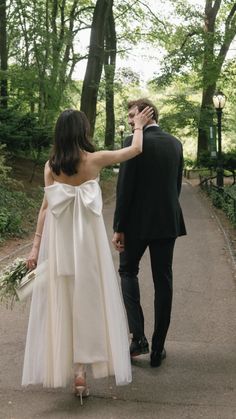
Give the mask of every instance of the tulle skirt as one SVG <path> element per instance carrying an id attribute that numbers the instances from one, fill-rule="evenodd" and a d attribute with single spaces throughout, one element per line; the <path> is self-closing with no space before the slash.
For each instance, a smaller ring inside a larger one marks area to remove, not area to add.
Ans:
<path id="1" fill-rule="evenodd" d="M 127 322 L 123 303 L 113 263 L 102 215 L 95 217 L 93 213 L 83 213 L 81 208 L 78 222 L 86 222 L 84 229 L 65 220 L 60 220 L 60 237 L 58 237 L 58 221 L 48 209 L 42 237 L 38 264 L 44 262 L 45 268 L 35 280 L 31 304 L 24 360 L 22 385 L 42 383 L 44 387 L 64 387 L 70 384 L 73 374 L 73 367 L 75 363 L 90 364 L 95 378 L 101 378 L 114 374 L 117 386 L 131 383 L 131 371 Z M 73 248 L 74 262 L 68 261 L 71 256 L 71 245 Z M 63 249 L 58 249 L 61 240 L 63 240 Z M 71 273 L 66 270 L 69 265 Z M 60 257 L 58 261 L 58 251 Z"/>

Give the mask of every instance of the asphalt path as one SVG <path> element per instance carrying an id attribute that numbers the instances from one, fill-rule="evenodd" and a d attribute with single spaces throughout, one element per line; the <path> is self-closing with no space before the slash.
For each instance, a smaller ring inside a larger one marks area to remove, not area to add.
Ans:
<path id="1" fill-rule="evenodd" d="M 23 389 L 20 383 L 29 310 L 29 303 L 16 305 L 12 311 L 0 306 L 0 419 L 68 419 L 76 417 L 83 419 L 115 419 L 119 418 L 136 419 L 156 418 L 161 419 L 236 419 L 236 291 L 235 266 L 224 233 L 209 206 L 196 189 L 184 181 L 181 196 L 182 206 L 189 235 L 177 240 L 174 258 L 174 296 L 172 318 L 166 344 L 167 357 L 160 368 L 152 369 L 149 365 L 149 355 L 140 356 L 133 364 L 133 382 L 128 386 L 116 388 L 113 378 L 102 380 L 94 380 L 89 373 L 91 395 L 81 407 L 78 399 L 73 396 L 71 388 L 55 390 L 34 386 Z M 150 270 L 149 256 L 147 251 L 141 263 L 140 282 L 145 321 L 146 334 L 150 342 L 153 328 L 153 287 Z M 104 205 L 104 216 L 109 238 L 112 238 L 112 220 L 114 208 L 114 198 Z M 118 268 L 118 256 L 112 248 L 115 264 Z"/>

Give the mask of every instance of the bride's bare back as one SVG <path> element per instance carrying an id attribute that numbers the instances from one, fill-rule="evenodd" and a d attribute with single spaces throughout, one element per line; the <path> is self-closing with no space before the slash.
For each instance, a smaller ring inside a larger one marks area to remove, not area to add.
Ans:
<path id="1" fill-rule="evenodd" d="M 50 183 L 57 182 L 68 184 L 73 186 L 77 186 L 92 179 L 96 179 L 98 177 L 99 173 L 95 164 L 94 163 L 93 153 L 87 152 L 81 152 L 81 159 L 77 169 L 77 173 L 70 176 L 62 172 L 61 172 L 59 176 L 52 172 L 49 166 L 49 162 L 46 163 L 45 171 L 46 176 Z"/>
<path id="2" fill-rule="evenodd" d="M 106 150 L 96 152 L 80 151 L 80 158 L 77 169 L 77 174 L 69 175 L 61 171 L 59 176 L 50 169 L 49 162 L 46 163 L 45 168 L 45 186 L 48 186 L 55 181 L 72 185 L 73 186 L 77 186 L 89 180 L 97 178 L 102 168 L 108 166 L 128 160 L 134 157 L 142 152 L 143 127 L 150 119 L 153 112 L 152 108 L 147 107 L 140 113 L 137 112 L 134 118 L 135 123 L 132 144 L 128 147 L 123 148 L 119 150 L 114 150 L 110 151 Z"/>

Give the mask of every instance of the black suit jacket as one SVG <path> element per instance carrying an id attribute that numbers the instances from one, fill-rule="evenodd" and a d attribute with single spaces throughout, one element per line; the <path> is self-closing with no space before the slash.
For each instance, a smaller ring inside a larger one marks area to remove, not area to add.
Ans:
<path id="1" fill-rule="evenodd" d="M 171 135 L 162 131 L 158 126 L 152 126 L 144 130 L 143 147 L 143 151 L 140 155 L 121 164 L 117 184 L 117 196 L 113 227 L 116 232 L 130 233 L 138 237 L 146 239 L 168 238 L 180 236 L 186 234 L 185 226 L 181 208 L 179 202 L 179 196 L 181 188 L 183 163 L 183 156 L 182 145 L 180 141 Z M 132 141 L 132 136 L 128 136 L 125 141 L 124 146 L 129 146 Z"/>

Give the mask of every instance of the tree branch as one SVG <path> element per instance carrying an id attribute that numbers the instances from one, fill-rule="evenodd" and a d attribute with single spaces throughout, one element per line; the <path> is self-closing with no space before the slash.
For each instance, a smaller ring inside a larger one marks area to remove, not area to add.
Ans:
<path id="1" fill-rule="evenodd" d="M 46 31 L 48 39 L 49 39 L 50 34 L 49 25 L 49 0 L 46 0 L 46 17 L 45 15 L 46 20 L 45 24 L 46 28 Z M 50 42 L 47 42 L 43 65 L 43 72 L 45 75 L 48 62 L 49 52 L 50 46 Z"/>
<path id="2" fill-rule="evenodd" d="M 198 35 L 199 33 L 198 31 L 194 31 L 192 32 L 187 34 L 183 42 L 180 47 L 180 49 L 183 49 L 188 39 L 189 38 L 195 35 Z"/>
<path id="3" fill-rule="evenodd" d="M 215 18 L 220 8 L 222 0 L 215 0 L 215 2 L 213 6 L 212 5 L 212 0 L 206 0 L 205 7 L 205 15 L 208 17 L 212 19 L 216 19 Z"/>
<path id="4" fill-rule="evenodd" d="M 167 33 L 166 28 L 166 26 L 164 22 L 158 18 L 158 16 L 154 13 L 153 12 L 151 8 L 146 4 L 144 3 L 140 0 L 137 1 L 144 6 L 154 18 L 157 22 L 163 26 L 166 33 Z"/>
<path id="5" fill-rule="evenodd" d="M 218 55 L 216 59 L 217 60 L 220 67 L 221 68 L 228 51 L 231 43 L 233 40 L 236 34 L 236 3 L 235 3 L 229 13 L 226 20 L 225 27 L 224 39 Z"/>
<path id="6" fill-rule="evenodd" d="M 228 16 L 227 17 L 225 27 L 228 29 L 230 25 L 230 24 L 232 21 L 236 11 L 236 3 L 235 3 L 232 8 Z"/>
<path id="7" fill-rule="evenodd" d="M 61 17 L 61 26 L 60 33 L 59 37 L 60 41 L 63 41 L 65 30 L 65 8 L 66 0 L 63 0 L 61 6 L 60 5 Z"/>
<path id="8" fill-rule="evenodd" d="M 57 35 L 57 27 L 56 22 L 58 7 L 58 0 L 54 0 L 53 3 L 52 12 L 52 16 L 51 20 L 52 30 L 56 37 Z"/>
<path id="9" fill-rule="evenodd" d="M 133 3 L 128 5 L 123 11 L 123 12 L 118 15 L 116 15 L 115 20 L 122 18 L 127 12 L 129 10 L 133 9 L 135 5 L 140 1 L 138 0 L 134 0 L 134 2 Z"/>
<path id="10" fill-rule="evenodd" d="M 24 11 L 23 6 L 21 0 L 19 0 L 18 10 L 17 10 L 21 27 L 23 36 L 25 42 L 25 46 L 26 52 L 25 50 L 26 65 L 27 69 L 29 66 L 29 45 L 28 32 L 26 28 L 27 24 L 26 26 L 25 14 L 22 12 Z M 20 12 L 21 10 L 21 14 Z"/>
<path id="11" fill-rule="evenodd" d="M 222 0 L 215 0 L 215 3 L 212 9 L 214 14 L 214 16 L 216 16 L 220 8 Z"/>
<path id="12" fill-rule="evenodd" d="M 89 7 L 85 7 L 78 10 L 75 15 L 75 18 L 78 18 L 76 17 L 84 12 L 91 11 L 89 10 L 94 11 L 95 6 L 87 6 Z"/>

